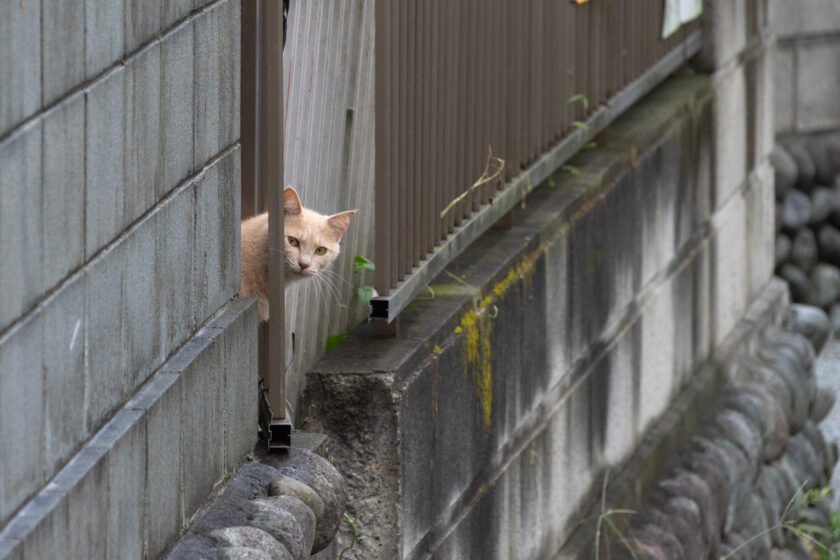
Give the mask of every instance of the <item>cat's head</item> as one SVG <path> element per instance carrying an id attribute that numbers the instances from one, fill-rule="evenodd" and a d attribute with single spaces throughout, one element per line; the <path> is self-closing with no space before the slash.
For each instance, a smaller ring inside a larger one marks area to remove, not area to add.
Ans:
<path id="1" fill-rule="evenodd" d="M 284 222 L 286 270 L 290 273 L 304 278 L 314 276 L 327 267 L 336 258 L 340 251 L 340 241 L 349 224 L 350 217 L 355 214 L 355 210 L 342 212 L 331 215 L 324 215 L 303 207 L 295 190 L 290 186 L 284 190 Z"/>

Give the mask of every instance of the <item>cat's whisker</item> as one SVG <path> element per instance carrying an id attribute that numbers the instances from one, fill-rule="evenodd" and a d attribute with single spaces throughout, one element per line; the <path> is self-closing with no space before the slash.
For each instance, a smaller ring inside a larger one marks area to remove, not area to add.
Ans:
<path id="1" fill-rule="evenodd" d="M 330 297 L 334 298 L 336 302 L 340 304 L 340 298 L 335 286 L 331 282 L 328 277 L 319 275 L 314 277 L 324 288 L 325 292 L 327 292 Z"/>
<path id="2" fill-rule="evenodd" d="M 329 274 L 333 276 L 332 277 L 340 279 L 343 282 L 348 286 L 352 288 L 356 287 L 352 284 L 352 283 L 345 279 L 342 275 L 337 272 L 333 270 L 328 269 L 324 269 L 320 272 Z"/>
<path id="3" fill-rule="evenodd" d="M 331 295 L 335 298 L 336 302 L 340 304 L 340 291 L 338 288 L 328 276 L 323 276 L 319 275 L 319 279 L 323 282 L 324 286 L 330 291 Z"/>

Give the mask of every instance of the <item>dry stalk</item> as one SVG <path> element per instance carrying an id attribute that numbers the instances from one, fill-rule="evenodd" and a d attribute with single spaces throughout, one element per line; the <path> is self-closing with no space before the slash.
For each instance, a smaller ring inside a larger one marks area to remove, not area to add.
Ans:
<path id="1" fill-rule="evenodd" d="M 488 158 L 484 170 L 478 180 L 474 183 L 463 193 L 450 202 L 440 213 L 441 219 L 453 208 L 473 191 L 477 188 L 494 180 L 499 177 L 504 168 L 505 162 L 502 158 L 494 157 L 492 153 L 492 147 L 488 145 Z M 491 172 L 491 168 L 495 165 L 496 169 Z"/>

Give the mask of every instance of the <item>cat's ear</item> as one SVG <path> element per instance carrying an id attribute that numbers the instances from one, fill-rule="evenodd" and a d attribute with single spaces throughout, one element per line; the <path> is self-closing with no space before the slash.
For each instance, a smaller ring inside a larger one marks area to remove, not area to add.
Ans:
<path id="1" fill-rule="evenodd" d="M 300 214 L 302 210 L 302 206 L 298 195 L 294 188 L 290 186 L 287 186 L 284 192 L 284 213 L 287 214 L 296 215 Z"/>
<path id="2" fill-rule="evenodd" d="M 343 235 L 349 224 L 350 217 L 356 213 L 356 209 L 351 211 L 347 211 L 332 215 L 328 217 L 327 221 L 330 227 L 336 235 L 336 241 L 339 241 Z"/>

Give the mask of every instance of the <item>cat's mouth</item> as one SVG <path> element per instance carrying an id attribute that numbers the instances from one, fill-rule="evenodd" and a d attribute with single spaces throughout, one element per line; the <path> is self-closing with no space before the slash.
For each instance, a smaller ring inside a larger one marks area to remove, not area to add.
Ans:
<path id="1" fill-rule="evenodd" d="M 296 275 L 307 278 L 313 276 L 317 274 L 317 270 L 311 269 L 312 268 L 309 268 L 305 269 L 298 269 L 295 273 Z"/>

